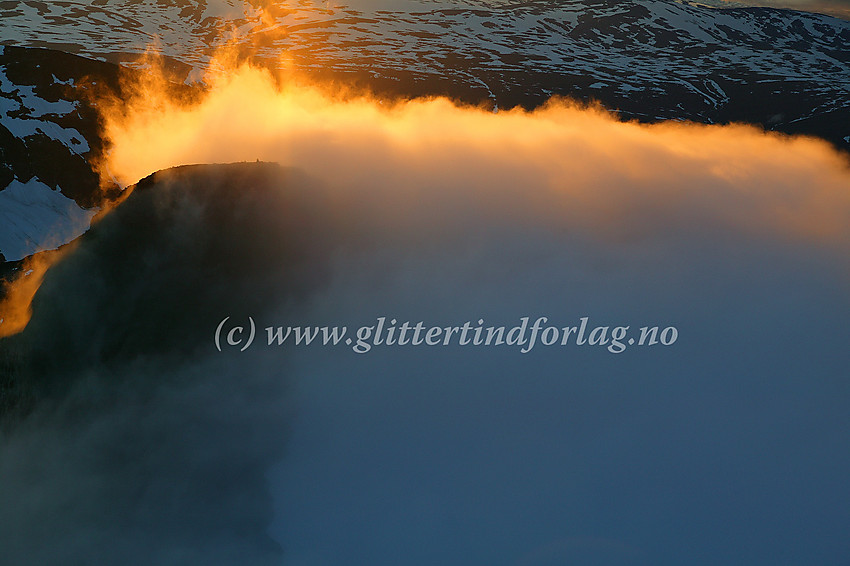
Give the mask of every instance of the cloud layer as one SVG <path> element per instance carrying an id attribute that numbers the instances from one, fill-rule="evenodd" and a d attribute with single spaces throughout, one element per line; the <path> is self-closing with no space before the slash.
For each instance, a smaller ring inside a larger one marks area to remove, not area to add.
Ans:
<path id="1" fill-rule="evenodd" d="M 839 564 L 846 555 L 848 433 L 845 338 L 850 204 L 848 160 L 818 140 L 769 135 L 748 127 L 621 123 L 603 112 L 557 101 L 534 113 L 461 108 L 445 100 L 381 101 L 283 81 L 250 67 L 235 67 L 211 80 L 210 94 L 191 104 L 172 102 L 152 82 L 140 86 L 140 96 L 108 116 L 109 170 L 129 184 L 161 168 L 196 163 L 264 160 L 281 163 L 182 168 L 148 179 L 47 274 L 26 332 L 0 343 L 0 355 L 15 378 L 18 417 L 8 424 L 0 445 L 0 547 L 19 562 L 56 562 L 60 555 L 91 564 L 563 564 L 714 564 L 731 561 Z M 253 348 L 244 353 L 215 351 L 212 331 L 225 315 L 259 324 L 367 324 L 381 316 L 447 326 L 480 319 L 510 326 L 521 316 L 542 316 L 567 325 L 587 315 L 597 324 L 676 325 L 681 337 L 673 347 L 611 354 L 603 349 L 542 348 L 525 355 L 511 348 L 377 348 L 362 356 L 346 348 Z"/>

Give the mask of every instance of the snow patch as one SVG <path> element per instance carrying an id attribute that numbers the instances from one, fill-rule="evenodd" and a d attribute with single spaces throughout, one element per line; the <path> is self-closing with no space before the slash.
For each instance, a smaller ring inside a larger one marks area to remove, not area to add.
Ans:
<path id="1" fill-rule="evenodd" d="M 91 150 L 84 136 L 76 129 L 63 127 L 45 118 L 64 116 L 74 111 L 79 103 L 75 101 L 60 100 L 52 102 L 39 97 L 32 86 L 14 84 L 5 74 L 5 67 L 0 66 L 0 123 L 16 137 L 21 138 L 42 134 L 61 143 L 77 154 L 84 154 Z"/>
<path id="2" fill-rule="evenodd" d="M 0 226 L 4 226 L 0 233 L 0 251 L 8 261 L 16 261 L 40 251 L 55 249 L 81 235 L 89 228 L 91 220 L 97 211 L 84 209 L 70 199 L 35 178 L 25 183 L 15 180 L 5 189 L 0 192 Z"/>

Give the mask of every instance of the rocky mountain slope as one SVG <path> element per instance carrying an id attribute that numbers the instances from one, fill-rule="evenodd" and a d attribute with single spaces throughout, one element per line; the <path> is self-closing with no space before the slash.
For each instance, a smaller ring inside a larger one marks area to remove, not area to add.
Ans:
<path id="1" fill-rule="evenodd" d="M 501 105 L 535 105 L 554 93 L 597 99 L 631 117 L 650 119 L 684 118 L 708 122 L 744 120 L 793 131 L 822 129 L 850 105 L 850 22 L 819 14 L 760 8 L 719 9 L 664 0 L 594 0 L 505 2 L 440 0 L 391 3 L 392 9 L 338 7 L 324 2 L 150 1 L 106 0 L 85 5 L 77 2 L 47 3 L 26 0 L 1 3 L 5 43 L 53 48 L 120 61 L 150 46 L 184 65 L 185 73 L 204 65 L 216 48 L 227 42 L 241 44 L 258 57 L 273 61 L 282 53 L 298 67 L 367 73 L 372 77 L 433 81 L 488 98 Z M 829 131 L 829 138 L 840 143 L 850 131 Z"/>
<path id="2" fill-rule="evenodd" d="M 117 88 L 117 67 L 54 51 L 3 47 L 0 51 L 0 226 L 0 254 L 7 260 L 18 260 L 38 250 L 55 247 L 78 235 L 88 227 L 88 223 L 103 195 L 99 189 L 99 177 L 92 164 L 102 152 L 97 113 L 88 95 L 96 88 Z"/>

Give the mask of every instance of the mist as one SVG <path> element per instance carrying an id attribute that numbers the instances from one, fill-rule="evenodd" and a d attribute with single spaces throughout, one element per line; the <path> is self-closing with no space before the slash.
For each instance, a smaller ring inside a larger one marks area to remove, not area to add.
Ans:
<path id="1" fill-rule="evenodd" d="M 103 170 L 128 185 L 144 180 L 46 273 L 24 332 L 0 341 L 0 354 L 11 376 L 4 391 L 9 416 L 0 441 L 0 546 L 13 563 L 160 564 L 711 564 L 843 563 L 850 496 L 844 473 L 850 463 L 846 337 L 850 199 L 848 158 L 817 139 L 780 137 L 742 125 L 628 124 L 601 110 L 558 100 L 535 112 L 462 107 L 443 99 L 390 101 L 222 63 L 205 96 L 191 104 L 170 99 L 155 80 L 138 85 L 138 98 L 108 108 L 105 132 L 113 145 Z M 285 325 L 373 325 L 378 316 L 448 327 L 482 319 L 488 324 L 514 326 L 521 317 L 547 317 L 560 328 L 587 316 L 593 325 L 676 326 L 677 343 L 610 353 L 605 347 L 541 346 L 526 354 L 513 347 L 376 347 L 362 355 L 348 347 L 292 346 L 215 350 L 214 329 L 224 317 L 263 328 Z"/>

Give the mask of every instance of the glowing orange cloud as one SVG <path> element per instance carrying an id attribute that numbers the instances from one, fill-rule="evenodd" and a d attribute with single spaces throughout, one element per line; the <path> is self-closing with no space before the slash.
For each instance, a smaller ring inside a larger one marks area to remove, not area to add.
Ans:
<path id="1" fill-rule="evenodd" d="M 0 301 L 0 338 L 11 336 L 23 330 L 30 320 L 32 299 L 39 288 L 48 269 L 65 251 L 55 250 L 33 255 L 24 260 L 17 276 L 10 282 L 5 284 Z"/>
<path id="2" fill-rule="evenodd" d="M 621 122 L 603 110 L 556 99 L 532 113 L 519 109 L 494 113 L 482 108 L 460 106 L 444 98 L 393 101 L 342 93 L 274 75 L 270 71 L 219 58 L 205 79 L 210 88 L 198 101 L 175 100 L 163 81 L 147 79 L 128 103 L 112 106 L 106 117 L 106 136 L 113 144 L 106 163 L 110 172 L 127 185 L 157 170 L 183 164 L 263 160 L 299 167 L 342 192 L 368 195 L 376 183 L 403 191 L 462 190 L 484 202 L 521 191 L 528 213 L 593 228 L 632 231 L 650 217 L 662 224 L 690 222 L 689 215 L 711 216 L 740 229 L 780 231 L 792 235 L 837 241 L 848 238 L 846 218 L 850 217 L 850 172 L 847 158 L 818 139 L 784 137 L 741 125 L 708 126 L 676 122 L 648 125 Z"/>
<path id="3" fill-rule="evenodd" d="M 675 121 L 651 125 L 622 122 L 602 109 L 558 99 L 533 112 L 516 109 L 494 113 L 482 108 L 462 106 L 444 98 L 391 101 L 307 82 L 298 76 L 275 76 L 269 71 L 221 55 L 208 67 L 205 91 L 179 89 L 153 66 L 127 86 L 131 95 L 125 100 L 102 100 L 106 137 L 112 145 L 101 166 L 103 176 L 129 185 L 154 172 L 177 165 L 262 160 L 300 168 L 335 191 L 340 200 L 381 199 L 382 191 L 393 190 L 394 202 L 408 211 L 398 221 L 411 222 L 422 195 L 445 197 L 446 206 L 472 202 L 480 209 L 499 214 L 509 223 L 585 231 L 596 236 L 624 240 L 705 228 L 705 237 L 716 237 L 718 225 L 735 237 L 746 234 L 806 240 L 840 248 L 844 258 L 850 241 L 850 162 L 820 139 L 772 135 L 745 125 L 709 126 Z M 18 332 L 27 322 L 30 301 L 47 266 L 41 263 L 36 277 L 24 278 L 9 292 L 0 312 L 6 319 L 3 334 Z M 389 210 L 385 222 L 394 222 Z"/>

